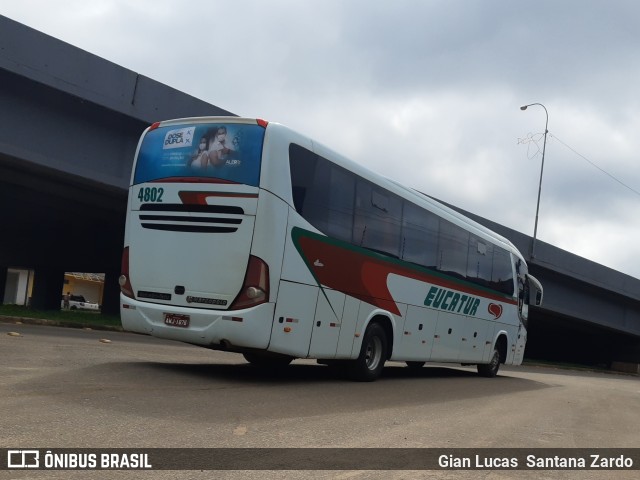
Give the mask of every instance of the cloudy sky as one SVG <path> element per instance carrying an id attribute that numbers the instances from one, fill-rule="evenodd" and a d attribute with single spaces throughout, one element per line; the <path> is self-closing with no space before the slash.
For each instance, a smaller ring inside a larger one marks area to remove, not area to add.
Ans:
<path id="1" fill-rule="evenodd" d="M 373 170 L 453 204 L 527 234 L 533 234 L 546 112 L 538 105 L 521 112 L 520 105 L 540 102 L 548 109 L 549 123 L 537 238 L 640 279 L 640 45 L 640 1 L 520 0 L 208 0 L 77 0 L 0 0 L 1 14 L 234 113 L 282 123 L 312 137 Z"/>

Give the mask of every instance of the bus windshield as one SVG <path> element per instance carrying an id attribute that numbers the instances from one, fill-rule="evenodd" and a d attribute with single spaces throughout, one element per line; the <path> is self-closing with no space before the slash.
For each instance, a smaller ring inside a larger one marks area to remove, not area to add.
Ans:
<path id="1" fill-rule="evenodd" d="M 133 181 L 134 185 L 142 183 L 169 179 L 185 181 L 202 181 L 206 179 L 217 179 L 254 186 L 259 185 L 261 155 L 265 129 L 259 125 L 253 124 L 225 123 L 227 124 L 192 124 L 164 126 L 147 132 L 140 147 Z"/>

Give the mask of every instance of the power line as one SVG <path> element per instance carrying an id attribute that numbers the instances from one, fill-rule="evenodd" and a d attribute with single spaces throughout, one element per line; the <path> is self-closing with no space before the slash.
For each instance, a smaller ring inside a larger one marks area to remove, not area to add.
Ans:
<path id="1" fill-rule="evenodd" d="M 568 149 L 581 158 L 600 171 L 621 185 L 637 195 L 640 196 L 640 191 L 633 188 L 623 182 L 616 177 L 605 170 L 589 159 L 561 140 L 561 139 L 549 132 L 548 135 L 552 137 Z"/>
<path id="2" fill-rule="evenodd" d="M 548 131 L 548 135 L 552 137 L 565 147 L 613 180 L 640 197 L 640 191 L 637 190 L 626 184 L 613 175 L 608 172 L 564 142 L 555 135 Z M 530 160 L 541 152 L 540 148 L 538 144 L 539 139 L 535 138 L 543 135 L 541 134 L 530 134 L 525 138 L 518 138 L 518 144 L 528 144 L 528 151 L 527 155 Z M 536 145 L 537 151 L 532 155 L 530 154 L 531 144 Z"/>

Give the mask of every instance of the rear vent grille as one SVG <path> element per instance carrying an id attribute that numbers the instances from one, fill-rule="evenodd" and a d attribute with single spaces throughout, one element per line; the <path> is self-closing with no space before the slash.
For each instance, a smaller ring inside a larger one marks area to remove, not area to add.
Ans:
<path id="1" fill-rule="evenodd" d="M 168 214 L 139 214 L 142 228 L 166 231 L 206 233 L 232 233 L 238 231 L 238 226 L 232 226 L 242 224 L 242 218 L 224 217 L 211 216 L 207 215 L 193 216 L 194 213 L 201 214 L 244 215 L 244 209 L 235 206 L 213 205 L 178 204 L 157 204 L 142 204 L 140 210 L 146 212 L 164 212 Z M 167 213 L 174 213 L 174 216 Z"/>

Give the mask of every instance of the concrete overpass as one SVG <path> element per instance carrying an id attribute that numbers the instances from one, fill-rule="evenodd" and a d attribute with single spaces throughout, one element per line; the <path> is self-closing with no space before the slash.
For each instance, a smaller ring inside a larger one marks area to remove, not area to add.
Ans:
<path id="1" fill-rule="evenodd" d="M 105 276 L 104 311 L 118 312 L 118 278 L 123 237 L 127 187 L 133 155 L 141 132 L 151 123 L 160 119 L 205 115 L 233 115 L 228 112 L 62 42 L 0 15 L 0 137 L 0 217 L 3 221 L 0 245 L 0 293 L 4 292 L 8 268 L 34 269 L 33 308 L 59 309 L 64 271 L 104 272 Z M 545 306 L 532 312 L 527 355 L 534 357 L 607 364 L 615 360 L 640 364 L 640 281 L 539 241 L 530 268 L 545 286 Z M 522 252 L 530 252 L 530 237 L 469 213 L 465 213 L 514 241 Z"/>
<path id="2" fill-rule="evenodd" d="M 60 302 L 64 271 L 106 272 L 104 311 L 118 311 L 119 246 L 123 242 L 126 195 L 132 159 L 140 134 L 148 125 L 160 119 L 204 115 L 232 115 L 226 111 L 97 57 L 0 15 L 0 127 L 0 214 L 4 224 L 0 250 L 0 292 L 4 292 L 7 267 L 35 269 L 32 305 L 37 308 L 56 308 Z"/>

